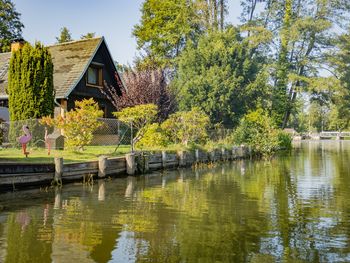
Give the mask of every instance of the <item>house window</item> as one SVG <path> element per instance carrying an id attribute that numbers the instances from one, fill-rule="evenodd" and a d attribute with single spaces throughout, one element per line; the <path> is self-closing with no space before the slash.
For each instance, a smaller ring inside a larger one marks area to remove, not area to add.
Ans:
<path id="1" fill-rule="evenodd" d="M 93 66 L 91 66 L 88 68 L 87 75 L 87 84 L 89 85 L 98 86 L 102 86 L 102 68 Z"/>

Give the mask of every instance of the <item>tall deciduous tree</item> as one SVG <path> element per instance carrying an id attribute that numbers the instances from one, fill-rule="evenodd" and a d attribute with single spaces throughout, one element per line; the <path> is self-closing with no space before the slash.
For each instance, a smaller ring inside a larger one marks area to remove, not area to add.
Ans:
<path id="1" fill-rule="evenodd" d="M 227 1 L 225 0 L 198 0 L 200 1 L 196 1 L 197 7 L 198 10 L 204 23 L 205 28 L 207 31 L 218 30 L 223 30 L 225 25 L 225 16 L 227 12 Z"/>
<path id="2" fill-rule="evenodd" d="M 347 32 L 340 36 L 337 42 L 337 48 L 335 52 L 331 52 L 329 58 L 330 66 L 334 69 L 339 80 L 339 88 L 332 93 L 331 100 L 333 104 L 331 107 L 331 129 L 341 130 L 345 128 L 349 127 L 350 121 L 350 67 L 349 69 L 350 61 L 350 29 Z"/>
<path id="3" fill-rule="evenodd" d="M 49 50 L 39 43 L 36 43 L 34 47 L 27 43 L 24 46 L 24 47 L 13 53 L 10 60 L 8 84 L 7 92 L 9 96 L 9 103 L 10 121 L 40 118 L 44 116 L 52 115 L 54 111 L 54 97 L 53 74 L 53 64 Z"/>
<path id="4" fill-rule="evenodd" d="M 343 0 L 278 0 L 274 1 L 270 0 L 245 0 L 242 19 L 249 28 L 248 35 L 254 35 L 254 28 L 264 27 L 272 33 L 273 37 L 266 50 L 271 60 L 267 62 L 272 65 L 273 76 L 272 80 L 276 91 L 274 99 L 275 100 L 272 114 L 275 115 L 275 121 L 283 127 L 287 125 L 290 114 L 295 104 L 296 98 L 298 93 L 308 87 L 308 83 L 304 78 L 312 78 L 320 76 L 320 69 L 325 68 L 325 63 L 324 54 L 327 49 L 334 47 L 334 35 L 341 30 L 334 31 L 335 27 L 343 28 L 347 26 L 349 21 L 350 2 Z M 279 106 L 277 102 L 283 91 L 288 99 Z M 282 107 L 285 113 L 280 112 Z M 260 4 L 259 8 L 256 7 Z"/>
<path id="5" fill-rule="evenodd" d="M 146 0 L 143 4 L 141 9 L 142 15 L 140 23 L 134 27 L 133 34 L 136 38 L 138 47 L 143 53 L 144 58 L 138 62 L 140 62 L 147 65 L 147 67 L 151 66 L 155 68 L 173 66 L 174 62 L 174 58 L 178 56 L 184 48 L 189 40 L 195 40 L 201 29 L 201 22 L 197 10 L 195 1 L 181 0 Z"/>
<path id="6" fill-rule="evenodd" d="M 63 43 L 73 41 L 71 34 L 67 27 L 62 27 L 60 31 L 60 34 L 57 38 L 56 36 L 57 43 Z"/>
<path id="7" fill-rule="evenodd" d="M 292 0 L 286 0 L 285 2 L 283 22 L 280 32 L 280 44 L 278 58 L 276 64 L 276 73 L 275 84 L 272 97 L 272 116 L 278 126 L 279 127 L 283 126 L 283 120 L 286 113 L 288 109 L 288 105 L 289 101 L 287 90 L 288 86 L 288 76 L 290 68 L 290 62 L 288 59 L 288 51 L 290 40 L 290 30 L 292 15 Z"/>
<path id="8" fill-rule="evenodd" d="M 6 52 L 10 50 L 10 46 L 11 40 L 22 37 L 22 29 L 24 26 L 20 20 L 20 14 L 16 10 L 14 5 L 11 0 L 0 0 L 0 52 Z"/>
<path id="9" fill-rule="evenodd" d="M 244 115 L 248 110 L 254 108 L 259 104 L 265 104 L 264 97 L 268 97 L 267 73 L 259 67 L 257 57 L 253 58 L 249 57 L 249 49 L 235 28 L 230 28 L 222 32 L 217 31 L 202 37 L 199 41 L 198 46 L 188 46 L 179 59 L 179 65 L 177 74 L 173 83 L 176 92 L 180 110 L 189 110 L 193 107 L 198 107 L 204 111 L 210 118 L 213 123 L 222 123 L 227 127 L 237 124 L 240 117 Z"/>

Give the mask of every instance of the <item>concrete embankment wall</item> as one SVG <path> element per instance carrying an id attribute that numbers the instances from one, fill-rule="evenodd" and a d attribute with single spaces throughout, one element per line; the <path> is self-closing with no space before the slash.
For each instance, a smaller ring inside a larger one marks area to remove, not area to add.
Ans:
<path id="1" fill-rule="evenodd" d="M 218 149 L 208 152 L 202 150 L 171 152 L 159 152 L 155 153 L 141 152 L 128 154 L 123 157 L 111 158 L 101 156 L 99 160 L 86 162 L 64 164 L 63 158 L 56 158 L 55 163 L 43 164 L 0 164 L 0 188 L 13 188 L 28 185 L 39 185 L 44 186 L 54 183 L 59 184 L 72 181 L 80 181 L 88 180 L 92 178 L 103 178 L 117 176 L 143 174 L 158 170 L 167 169 L 175 169 L 179 167 L 188 167 L 200 163 L 226 161 L 247 158 L 251 157 L 251 151 L 248 147 L 240 146 L 229 149 Z"/>

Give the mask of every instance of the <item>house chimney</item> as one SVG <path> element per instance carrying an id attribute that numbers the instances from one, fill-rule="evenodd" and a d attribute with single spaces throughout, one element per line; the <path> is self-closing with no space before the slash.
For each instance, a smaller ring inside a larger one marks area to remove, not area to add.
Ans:
<path id="1" fill-rule="evenodd" d="M 14 39 L 11 44 L 11 52 L 14 52 L 20 49 L 24 46 L 25 42 L 25 40 L 23 39 Z"/>

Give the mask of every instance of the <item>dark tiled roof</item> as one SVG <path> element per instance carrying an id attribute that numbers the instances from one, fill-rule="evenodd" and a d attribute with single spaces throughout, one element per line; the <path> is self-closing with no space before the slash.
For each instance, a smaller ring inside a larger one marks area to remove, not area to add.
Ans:
<path id="1" fill-rule="evenodd" d="M 56 93 L 56 98 L 66 98 L 83 76 L 86 70 L 103 40 L 103 38 L 92 38 L 94 39 L 81 40 L 50 46 L 48 47 L 51 54 L 54 67 L 54 86 Z M 6 96 L 5 89 L 7 85 L 7 69 L 11 54 L 10 52 L 8 53 L 0 53 L 0 98 Z"/>

